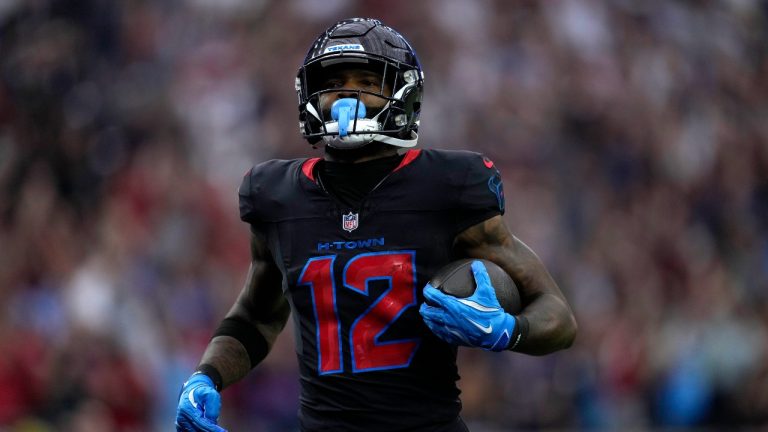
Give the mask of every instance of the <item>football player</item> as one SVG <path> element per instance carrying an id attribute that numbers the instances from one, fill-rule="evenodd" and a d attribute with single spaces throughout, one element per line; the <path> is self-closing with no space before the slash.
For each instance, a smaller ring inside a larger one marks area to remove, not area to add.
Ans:
<path id="1" fill-rule="evenodd" d="M 264 359 L 290 315 L 294 321 L 301 387 L 299 420 L 302 431 L 467 431 L 461 419 L 456 358 L 458 345 L 539 355 L 569 347 L 575 337 L 576 323 L 567 302 L 539 258 L 509 231 L 503 222 L 504 198 L 500 173 L 489 159 L 469 151 L 416 150 L 424 75 L 415 52 L 403 36 L 375 19 L 346 19 L 329 28 L 312 44 L 296 79 L 301 134 L 314 146 L 324 146 L 324 158 L 267 161 L 249 170 L 239 190 L 241 218 L 250 225 L 252 261 L 245 286 L 212 338 L 196 371 L 182 387 L 176 419 L 177 431 L 223 431 L 217 423 L 221 405 L 219 391 L 239 380 Z M 524 307 L 518 316 L 507 314 L 499 305 L 484 265 L 476 260 L 472 266 L 478 287 L 471 298 L 458 300 L 427 285 L 431 276 L 448 262 L 464 257 L 493 260 L 511 275 L 519 287 Z"/>

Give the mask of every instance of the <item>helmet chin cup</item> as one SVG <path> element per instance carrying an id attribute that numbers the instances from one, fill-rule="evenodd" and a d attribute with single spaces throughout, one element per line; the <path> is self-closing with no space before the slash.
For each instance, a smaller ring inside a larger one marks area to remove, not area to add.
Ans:
<path id="1" fill-rule="evenodd" d="M 374 119 L 359 118 L 346 121 L 342 119 L 338 121 L 325 122 L 325 129 L 330 134 L 323 136 L 323 140 L 328 146 L 340 149 L 353 149 L 361 147 L 374 141 L 378 135 L 376 134 L 380 129 L 379 123 Z M 345 122 L 347 126 L 343 134 L 340 130 Z"/>
<path id="2" fill-rule="evenodd" d="M 374 134 L 366 134 L 364 135 L 353 135 L 345 137 L 335 136 L 327 136 L 323 137 L 323 140 L 328 147 L 330 147 L 342 150 L 348 150 L 360 148 L 374 141 Z"/>
<path id="3" fill-rule="evenodd" d="M 349 126 L 352 126 L 353 130 L 356 124 L 355 119 L 365 118 L 366 114 L 366 107 L 359 99 L 351 98 L 343 98 L 333 102 L 331 109 L 331 115 L 333 119 L 338 122 L 338 135 L 341 137 L 347 137 Z M 350 111 L 354 111 L 355 112 L 350 119 Z"/>

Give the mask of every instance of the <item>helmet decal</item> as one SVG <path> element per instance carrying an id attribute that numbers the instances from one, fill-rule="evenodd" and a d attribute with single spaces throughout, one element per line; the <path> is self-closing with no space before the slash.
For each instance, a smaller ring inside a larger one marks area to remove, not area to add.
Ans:
<path id="1" fill-rule="evenodd" d="M 343 51 L 365 51 L 364 47 L 359 44 L 343 44 L 337 45 L 329 46 L 325 48 L 324 53 Z"/>

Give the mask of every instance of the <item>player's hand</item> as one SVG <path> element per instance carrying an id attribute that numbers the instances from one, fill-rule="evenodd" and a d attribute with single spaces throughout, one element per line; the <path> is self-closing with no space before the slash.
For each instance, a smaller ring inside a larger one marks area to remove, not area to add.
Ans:
<path id="1" fill-rule="evenodd" d="M 220 413 L 221 403 L 221 396 L 216 390 L 213 381 L 206 375 L 198 372 L 194 374 L 183 384 L 177 409 L 176 426 L 177 432 L 227 432 L 216 424 Z"/>
<path id="2" fill-rule="evenodd" d="M 423 293 L 428 302 L 432 304 L 423 303 L 419 311 L 430 330 L 447 343 L 473 347 L 478 347 L 494 351 L 501 351 L 507 348 L 516 326 L 516 321 L 515 317 L 505 312 L 497 300 L 494 288 L 491 283 L 487 270 L 481 261 L 474 261 L 471 266 L 477 287 L 472 296 L 465 298 L 459 298 L 443 293 L 429 284 L 425 286 Z"/>

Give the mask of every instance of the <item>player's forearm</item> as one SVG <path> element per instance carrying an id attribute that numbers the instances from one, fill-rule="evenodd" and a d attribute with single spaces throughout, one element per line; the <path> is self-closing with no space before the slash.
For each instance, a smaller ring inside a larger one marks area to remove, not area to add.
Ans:
<path id="1" fill-rule="evenodd" d="M 518 352 L 534 355 L 545 355 L 571 346 L 575 338 L 577 326 L 575 320 L 568 307 L 561 299 L 550 294 L 543 294 L 528 305 L 521 315 L 528 321 L 528 332 L 524 340 L 514 350 Z"/>
<path id="2" fill-rule="evenodd" d="M 455 244 L 458 253 L 464 256 L 491 260 L 503 268 L 514 280 L 518 286 L 525 307 L 521 315 L 528 321 L 523 339 L 517 344 L 513 344 L 515 351 L 536 355 L 541 355 L 567 348 L 574 342 L 577 327 L 575 319 L 561 291 L 538 256 L 526 245 L 510 233 L 498 215 L 467 230 L 458 237 Z"/>
<path id="3" fill-rule="evenodd" d="M 241 342 L 233 337 L 227 336 L 216 336 L 211 340 L 204 353 L 200 363 L 209 365 L 216 369 L 221 376 L 222 382 L 222 389 L 227 386 L 236 382 L 245 377 L 251 369 L 251 360 L 246 349 Z"/>
<path id="4" fill-rule="evenodd" d="M 289 315 L 289 306 L 283 297 L 279 296 L 273 303 L 263 307 L 260 311 L 263 319 L 257 320 L 256 311 L 245 306 L 242 295 L 219 326 L 204 353 L 201 363 L 216 370 L 211 373 L 215 383 L 218 374 L 221 389 L 245 377 L 249 371 L 261 362 L 268 354 L 286 323 Z M 261 296 L 256 299 L 261 303 L 269 303 L 267 297 Z M 199 368 L 202 372 L 207 373 L 204 369 Z"/>
<path id="5" fill-rule="evenodd" d="M 207 372 L 215 376 L 211 379 L 220 378 L 220 386 L 223 388 L 243 378 L 266 357 L 286 323 L 290 312 L 290 307 L 281 290 L 281 272 L 274 263 L 263 236 L 253 234 L 251 238 L 251 246 L 252 260 L 243 289 L 232 307 L 218 327 L 201 360 L 201 365 L 209 365 L 197 368 L 205 374 L 208 367 L 216 370 Z"/>
<path id="6" fill-rule="evenodd" d="M 525 307 L 521 315 L 527 320 L 528 330 L 525 340 L 515 347 L 515 351 L 535 355 L 542 355 L 570 347 L 575 339 L 577 324 L 570 308 L 564 299 L 557 285 L 543 264 L 532 250 L 517 240 L 514 248 L 507 248 L 506 252 L 514 249 L 516 265 L 509 266 L 513 271 L 513 276 L 519 284 Z"/>

